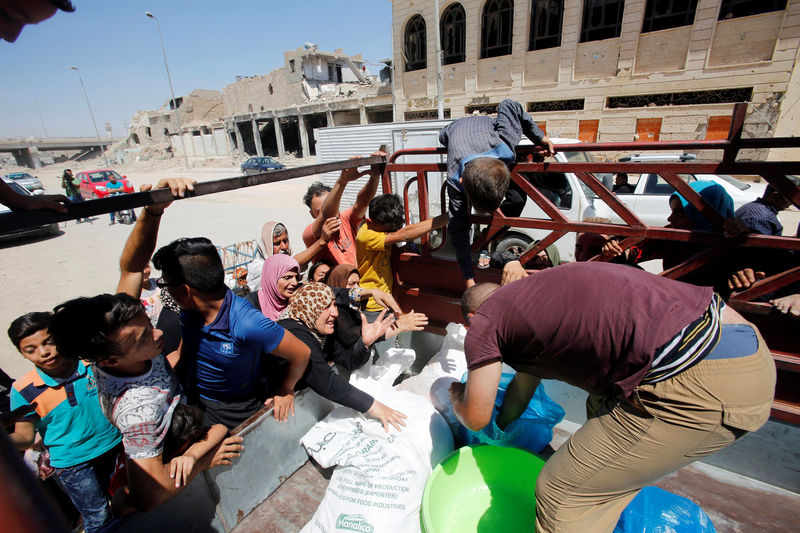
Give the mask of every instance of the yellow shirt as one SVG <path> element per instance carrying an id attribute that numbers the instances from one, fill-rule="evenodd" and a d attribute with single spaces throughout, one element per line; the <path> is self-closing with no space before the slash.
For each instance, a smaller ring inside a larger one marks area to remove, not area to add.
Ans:
<path id="1" fill-rule="evenodd" d="M 357 266 L 361 277 L 360 286 L 366 289 L 378 289 L 391 294 L 393 278 L 390 260 L 391 251 L 385 248 L 385 241 L 386 233 L 375 231 L 369 228 L 366 222 L 359 229 L 356 236 Z M 371 311 L 379 311 L 383 308 L 370 298 L 365 309 Z"/>

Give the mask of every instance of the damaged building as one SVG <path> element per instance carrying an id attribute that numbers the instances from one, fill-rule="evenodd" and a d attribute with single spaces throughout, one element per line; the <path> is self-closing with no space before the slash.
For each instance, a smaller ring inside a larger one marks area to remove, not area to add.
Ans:
<path id="1" fill-rule="evenodd" d="M 226 128 L 231 145 L 242 155 L 276 155 L 282 158 L 289 152 L 302 157 L 316 154 L 312 129 L 321 127 L 386 122 L 391 122 L 393 117 L 390 68 L 385 66 L 378 75 L 370 73 L 361 55 L 347 56 L 339 49 L 332 53 L 319 50 L 315 44 L 306 43 L 304 47 L 284 52 L 284 66 L 264 75 L 240 78 L 234 83 L 225 87 L 222 92 Z"/>
<path id="2" fill-rule="evenodd" d="M 147 111 L 140 111 L 131 118 L 127 142 L 128 147 L 182 156 L 184 147 L 189 157 L 209 157 L 231 155 L 231 147 L 228 143 L 223 117 L 224 111 L 222 92 L 214 90 L 195 89 L 190 94 L 167 101 L 159 110 Z"/>

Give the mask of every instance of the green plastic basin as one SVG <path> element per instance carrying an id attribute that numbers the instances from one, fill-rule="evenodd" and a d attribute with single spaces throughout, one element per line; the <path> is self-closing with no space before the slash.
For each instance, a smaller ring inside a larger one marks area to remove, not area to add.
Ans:
<path id="1" fill-rule="evenodd" d="M 456 450 L 435 467 L 425 486 L 420 511 L 421 526 L 424 533 L 515 532 L 533 532 L 535 528 L 535 481 L 544 465 L 544 460 L 529 452 L 516 448 L 477 445 L 464 447 Z"/>

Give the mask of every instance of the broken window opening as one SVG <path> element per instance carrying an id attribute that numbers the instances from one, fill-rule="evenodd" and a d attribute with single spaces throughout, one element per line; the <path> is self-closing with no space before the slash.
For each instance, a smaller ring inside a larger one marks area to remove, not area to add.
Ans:
<path id="1" fill-rule="evenodd" d="M 440 34 L 444 65 L 465 62 L 466 27 L 465 22 L 466 17 L 464 7 L 459 3 L 454 3 L 447 7 L 442 15 L 440 26 Z"/>
<path id="2" fill-rule="evenodd" d="M 404 114 L 404 120 L 407 121 L 430 120 L 438 120 L 438 110 L 436 109 L 429 110 L 407 111 Z M 444 112 L 443 114 L 445 119 L 451 118 L 451 108 L 444 108 Z"/>
<path id="3" fill-rule="evenodd" d="M 720 9 L 718 20 L 729 20 L 729 19 L 755 15 L 770 12 L 786 10 L 787 0 L 723 0 Z"/>
<path id="4" fill-rule="evenodd" d="M 645 107 L 677 105 L 693 105 L 746 102 L 751 100 L 753 88 L 747 88 L 724 89 L 708 91 L 694 91 L 678 93 L 671 93 L 610 97 L 607 100 L 606 108 L 622 108 Z"/>
<path id="5" fill-rule="evenodd" d="M 293 73 L 295 72 L 295 61 L 294 59 L 290 59 L 289 62 L 290 72 Z"/>
<path id="6" fill-rule="evenodd" d="M 580 42 L 587 42 L 620 37 L 622 20 L 624 5 L 624 0 L 584 0 L 583 17 Z"/>
<path id="7" fill-rule="evenodd" d="M 565 100 L 557 100 L 533 102 L 529 102 L 527 105 L 527 110 L 529 113 L 536 112 L 563 111 L 568 111 L 583 110 L 585 101 L 584 99 L 567 99 Z"/>
<path id="8" fill-rule="evenodd" d="M 642 30 L 642 33 L 662 30 L 684 26 L 692 25 L 694 21 L 697 4 L 697 0 L 647 0 Z"/>
<path id="9" fill-rule="evenodd" d="M 513 18 L 513 0 L 491 0 L 485 4 L 482 17 L 481 38 L 481 58 L 489 58 L 512 54 Z"/>
<path id="10" fill-rule="evenodd" d="M 497 114 L 499 104 L 473 104 L 465 107 L 465 114 L 468 115 L 477 114 L 482 114 L 486 115 Z"/>
<path id="11" fill-rule="evenodd" d="M 273 89 L 273 85 L 270 83 L 268 86 L 268 91 L 270 95 L 272 95 L 274 91 Z"/>
<path id="12" fill-rule="evenodd" d="M 557 47 L 561 45 L 561 32 L 563 20 L 563 12 L 564 0 L 534 0 L 531 7 L 529 45 L 528 50 L 531 51 Z"/>
<path id="13" fill-rule="evenodd" d="M 151 128 L 150 127 L 146 127 L 145 130 L 147 136 L 150 137 L 152 136 L 151 132 Z"/>
<path id="14" fill-rule="evenodd" d="M 403 50 L 405 61 L 405 71 L 408 72 L 427 68 L 426 53 L 426 26 L 422 15 L 416 14 L 407 23 L 404 35 L 404 46 Z"/>

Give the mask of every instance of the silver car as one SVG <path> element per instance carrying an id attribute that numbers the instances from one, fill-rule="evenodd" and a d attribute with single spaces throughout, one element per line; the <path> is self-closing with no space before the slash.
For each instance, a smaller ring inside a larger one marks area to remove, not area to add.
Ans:
<path id="1" fill-rule="evenodd" d="M 59 233 L 58 225 L 56 222 L 35 227 L 8 231 L 0 232 L 0 242 L 31 236 L 36 236 L 55 235 Z M 31 193 L 17 182 L 7 178 L 3 179 L 15 193 L 22 195 L 31 195 Z M 0 214 L 10 212 L 11 209 L 0 203 Z"/>
<path id="2" fill-rule="evenodd" d="M 26 189 L 31 193 L 37 195 L 44 194 L 44 188 L 42 183 L 37 177 L 25 172 L 16 172 L 5 175 L 5 181 L 13 181 Z"/>

